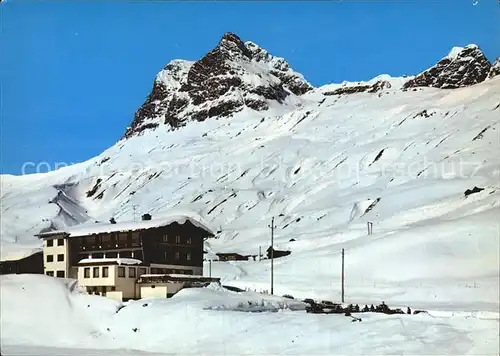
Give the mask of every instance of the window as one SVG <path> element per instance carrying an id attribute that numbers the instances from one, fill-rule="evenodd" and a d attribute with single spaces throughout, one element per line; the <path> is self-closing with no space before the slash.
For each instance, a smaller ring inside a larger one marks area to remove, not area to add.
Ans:
<path id="1" fill-rule="evenodd" d="M 120 258 L 131 258 L 132 256 L 132 255 L 131 251 L 123 251 L 121 252 L 120 253 Z"/>
<path id="2" fill-rule="evenodd" d="M 53 245 L 53 241 L 54 240 L 50 239 L 48 240 L 47 241 L 47 247 L 52 247 Z"/>
<path id="3" fill-rule="evenodd" d="M 164 242 L 168 242 L 168 235 L 166 234 L 165 233 L 162 237 L 162 241 Z"/>
<path id="4" fill-rule="evenodd" d="M 180 253 L 179 252 L 175 252 L 175 260 L 179 260 L 180 258 Z"/>
<path id="5" fill-rule="evenodd" d="M 111 244 L 112 240 L 111 242 L 112 238 L 111 240 L 111 235 L 107 234 L 103 235 L 101 237 L 102 244 L 105 245 L 103 244 L 107 245 Z"/>
<path id="6" fill-rule="evenodd" d="M 164 259 L 167 260 L 168 259 L 167 255 L 167 251 L 165 251 L 164 254 Z"/>
<path id="7" fill-rule="evenodd" d="M 185 270 L 185 274 L 188 275 L 193 275 L 193 270 Z"/>
<path id="8" fill-rule="evenodd" d="M 57 245 L 60 246 L 64 246 L 64 239 L 57 239 Z"/>
<path id="9" fill-rule="evenodd" d="M 104 267 L 103 266 L 102 277 L 108 277 L 109 275 L 109 267 Z"/>
<path id="10" fill-rule="evenodd" d="M 64 278 L 65 276 L 65 272 L 63 271 L 57 271 L 56 276 L 59 278 Z"/>
<path id="11" fill-rule="evenodd" d="M 191 260 L 191 253 L 187 253 L 186 256 L 186 260 L 189 261 Z"/>
<path id="12" fill-rule="evenodd" d="M 181 241 L 181 238 L 178 234 L 176 237 L 176 242 L 178 245 Z"/>
<path id="13" fill-rule="evenodd" d="M 139 271 L 139 275 L 147 274 L 147 269 L 145 268 L 140 268 Z"/>
<path id="14" fill-rule="evenodd" d="M 187 244 L 192 244 L 192 242 L 191 238 L 187 238 L 186 243 Z"/>
<path id="15" fill-rule="evenodd" d="M 54 255 L 47 255 L 46 257 L 46 261 L 48 262 L 52 262 L 54 261 L 53 256 Z"/>
<path id="16" fill-rule="evenodd" d="M 136 276 L 136 269 L 133 267 L 129 267 L 129 272 L 128 270 L 129 276 L 129 278 L 135 278 Z"/>
<path id="17" fill-rule="evenodd" d="M 109 258 L 117 258 L 118 256 L 117 252 L 108 252 L 107 254 L 106 252 L 106 257 Z"/>
<path id="18" fill-rule="evenodd" d="M 48 271 L 47 270 L 46 275 L 49 276 L 53 277 L 54 276 L 54 272 L 52 271 Z"/>
<path id="19" fill-rule="evenodd" d="M 99 267 L 94 267 L 93 270 L 93 278 L 99 278 Z"/>
<path id="20" fill-rule="evenodd" d="M 125 268 L 123 267 L 118 267 L 118 277 L 124 278 L 125 276 Z"/>
<path id="21" fill-rule="evenodd" d="M 119 243 L 124 244 L 127 242 L 128 238 L 128 234 L 126 233 L 120 233 L 118 237 L 118 239 Z"/>
<path id="22" fill-rule="evenodd" d="M 57 257 L 57 261 L 60 262 L 64 261 L 64 254 L 58 254 Z"/>
<path id="23" fill-rule="evenodd" d="M 157 268 L 151 268 L 151 274 L 159 274 L 160 272 L 161 271 Z"/>
<path id="24" fill-rule="evenodd" d="M 115 291 L 116 289 L 116 287 L 115 286 L 111 286 L 111 291 Z"/>
<path id="25" fill-rule="evenodd" d="M 84 268 L 84 278 L 90 278 L 90 268 L 88 267 L 86 268 Z"/>

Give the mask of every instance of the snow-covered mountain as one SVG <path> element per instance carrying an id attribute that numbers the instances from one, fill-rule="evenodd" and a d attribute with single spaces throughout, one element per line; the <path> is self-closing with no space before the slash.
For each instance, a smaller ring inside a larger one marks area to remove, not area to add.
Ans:
<path id="1" fill-rule="evenodd" d="M 405 88 L 422 87 L 434 87 L 446 89 L 452 89 L 476 84 L 482 82 L 487 78 L 491 68 L 491 64 L 477 45 L 469 45 L 465 47 L 453 47 L 447 56 L 443 58 L 435 65 L 421 73 L 405 84 Z"/>
<path id="2" fill-rule="evenodd" d="M 420 290 L 419 299 L 439 294 L 436 304 L 452 300 L 466 308 L 472 300 L 490 311 L 498 306 L 500 182 L 499 133 L 500 101 L 500 76 L 489 75 L 492 67 L 476 45 L 452 50 L 448 56 L 420 75 L 398 78 L 383 75 L 366 82 L 332 84 L 314 88 L 283 59 L 275 56 L 251 42 L 243 43 L 235 34 L 225 34 L 217 46 L 197 62 L 173 60 L 155 78 L 152 92 L 137 113 L 124 138 L 94 159 L 49 173 L 20 176 L 2 175 L 1 224 L 2 258 L 13 258 L 41 247 L 34 234 L 44 230 L 114 218 L 118 221 L 132 220 L 147 212 L 154 218 L 180 212 L 195 215 L 217 232 L 217 237 L 206 246 L 210 256 L 219 251 L 255 254 L 269 245 L 269 222 L 274 216 L 276 248 L 290 249 L 291 255 L 275 261 L 276 292 L 337 296 L 335 287 L 339 277 L 340 249 L 345 248 L 349 282 L 359 295 L 375 295 L 401 300 L 411 299 L 408 288 L 425 285 L 433 288 Z M 241 287 L 268 288 L 268 264 L 263 261 L 244 265 L 220 264 L 213 272 Z M 367 236 L 366 222 L 373 222 L 373 235 Z M 462 289 L 473 284 L 483 289 Z"/>

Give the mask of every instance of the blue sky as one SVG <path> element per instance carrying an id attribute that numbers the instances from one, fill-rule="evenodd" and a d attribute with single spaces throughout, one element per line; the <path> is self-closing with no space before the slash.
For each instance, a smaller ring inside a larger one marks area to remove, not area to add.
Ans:
<path id="1" fill-rule="evenodd" d="M 166 2 L 69 1 L 61 2 L 8 0 L 0 5 L 1 154 L 0 173 L 19 174 L 25 162 L 46 162 L 53 168 L 57 162 L 76 163 L 91 158 L 115 143 L 122 135 L 151 89 L 154 76 L 169 60 L 177 58 L 196 60 L 214 47 L 225 31 L 235 32 L 244 40 L 252 40 L 276 55 L 284 57 L 314 85 L 351 80 L 366 80 L 383 73 L 394 75 L 415 74 L 425 69 L 447 54 L 451 47 L 477 43 L 492 62 L 500 53 L 500 6 L 496 0 L 375 1 L 231 2 Z"/>

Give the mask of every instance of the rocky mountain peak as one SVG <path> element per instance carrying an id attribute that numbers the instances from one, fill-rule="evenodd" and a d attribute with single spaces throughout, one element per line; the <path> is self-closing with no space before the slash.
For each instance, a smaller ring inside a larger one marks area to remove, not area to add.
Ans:
<path id="1" fill-rule="evenodd" d="M 241 39 L 234 33 L 226 32 L 221 39 L 217 45 L 216 50 L 220 50 L 226 54 L 230 57 L 237 56 L 244 56 L 251 60 L 252 54 L 247 48 Z"/>
<path id="2" fill-rule="evenodd" d="M 136 114 L 132 123 L 125 133 L 126 138 L 140 133 L 146 129 L 154 128 L 162 124 L 166 124 L 173 129 L 180 127 L 193 120 L 202 121 L 210 117 L 220 117 L 229 116 L 246 108 L 258 111 L 268 110 L 272 101 L 284 105 L 294 105 L 290 98 L 301 95 L 313 88 L 302 75 L 294 71 L 283 58 L 273 56 L 266 50 L 251 42 L 244 43 L 236 34 L 226 32 L 215 47 L 199 60 L 195 62 L 173 60 L 156 76 L 151 93 Z"/>
<path id="3" fill-rule="evenodd" d="M 404 85 L 405 89 L 417 87 L 433 87 L 447 89 L 451 89 L 469 86 L 479 83 L 485 80 L 490 72 L 491 64 L 478 46 L 473 43 L 464 47 L 453 47 L 447 56 L 443 58 L 435 65 L 416 76 Z"/>

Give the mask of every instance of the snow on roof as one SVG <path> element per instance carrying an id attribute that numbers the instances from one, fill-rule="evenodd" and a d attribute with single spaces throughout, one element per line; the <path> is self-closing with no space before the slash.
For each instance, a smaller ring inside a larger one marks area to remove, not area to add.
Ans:
<path id="1" fill-rule="evenodd" d="M 137 259 L 129 258 L 86 258 L 88 259 L 83 259 L 78 262 L 79 264 L 90 263 L 98 264 L 105 263 L 113 262 L 118 264 L 119 265 L 131 265 L 142 264 L 142 261 Z"/>
<path id="2" fill-rule="evenodd" d="M 169 225 L 173 223 L 183 224 L 188 221 L 195 226 L 208 232 L 209 234 L 214 235 L 214 233 L 205 225 L 191 217 L 179 215 L 180 216 L 170 216 L 168 217 L 136 222 L 119 222 L 115 224 L 107 223 L 86 223 L 73 226 L 63 230 L 52 231 L 39 234 L 40 237 L 45 237 L 57 234 L 64 234 L 68 237 L 77 237 L 109 232 L 131 231 L 138 230 L 142 230 L 161 227 Z"/>
<path id="3" fill-rule="evenodd" d="M 196 275 L 174 274 L 142 274 L 139 278 L 139 283 L 158 282 L 158 281 L 162 282 L 175 281 L 185 281 L 190 280 L 194 282 L 201 282 L 220 281 L 220 278 L 216 277 L 208 277 L 200 275 Z"/>

